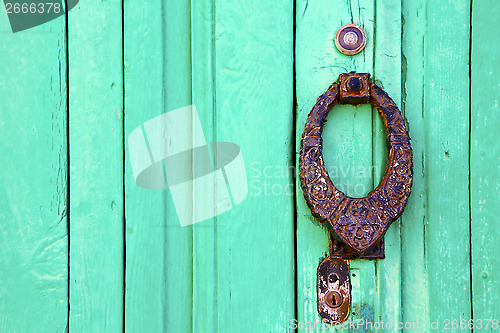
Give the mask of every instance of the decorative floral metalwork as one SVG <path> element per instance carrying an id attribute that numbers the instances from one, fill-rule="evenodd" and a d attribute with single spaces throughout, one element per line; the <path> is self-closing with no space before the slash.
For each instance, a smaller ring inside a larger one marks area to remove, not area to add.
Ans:
<path id="1" fill-rule="evenodd" d="M 337 238 L 349 246 L 356 253 L 361 254 L 376 244 L 384 234 L 391 223 L 401 215 L 410 194 L 413 173 L 412 154 L 409 137 L 400 112 L 393 100 L 378 86 L 369 82 L 369 74 L 341 74 L 339 82 L 330 86 L 326 92 L 319 97 L 308 117 L 302 137 L 300 157 L 299 161 L 301 185 L 307 202 L 314 216 L 323 223 L 327 223 Z M 367 102 L 368 98 L 370 103 L 376 107 L 384 123 L 389 147 L 389 154 L 385 174 L 379 185 L 364 198 L 350 198 L 335 187 L 329 177 L 323 162 L 321 137 L 323 125 L 329 111 L 336 103 L 345 103 L 358 104 Z"/>

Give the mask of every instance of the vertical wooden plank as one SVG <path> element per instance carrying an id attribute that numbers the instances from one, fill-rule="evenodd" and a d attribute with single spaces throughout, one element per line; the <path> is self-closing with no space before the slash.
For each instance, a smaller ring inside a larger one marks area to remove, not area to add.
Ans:
<path id="1" fill-rule="evenodd" d="M 204 136 L 207 142 L 216 142 L 215 85 L 215 42 L 214 38 L 215 26 L 215 12 L 214 1 L 198 0 L 191 0 L 191 55 L 192 77 L 192 102 L 196 107 L 200 121 L 204 131 Z M 216 227 L 217 216 L 193 225 L 193 271 L 192 332 L 217 332 L 218 322 L 217 292 Z M 212 157 L 216 151 L 211 151 Z"/>
<path id="2" fill-rule="evenodd" d="M 216 136 L 218 141 L 229 141 L 239 145 L 245 162 L 248 181 L 248 195 L 244 201 L 226 213 L 217 216 L 217 294 L 218 332 L 250 331 L 255 332 L 271 332 L 288 330 L 289 322 L 294 316 L 294 235 L 293 172 L 289 170 L 294 160 L 293 141 L 293 1 L 275 2 L 256 0 L 221 1 L 217 0 L 215 4 L 216 29 L 215 34 L 216 61 Z"/>
<path id="3" fill-rule="evenodd" d="M 468 169 L 469 153 L 467 148 L 469 144 L 469 54 L 470 0 L 463 0 L 451 2 L 440 2 L 430 1 L 427 5 L 427 30 L 425 48 L 426 62 L 424 88 L 424 104 L 425 133 L 427 141 L 424 166 L 428 171 L 426 181 L 429 203 L 426 219 L 428 223 L 426 234 L 429 283 L 431 320 L 442 322 L 446 319 L 469 320 L 471 316 L 469 245 L 470 247 Z"/>
<path id="4" fill-rule="evenodd" d="M 486 328 L 486 319 L 496 319 L 496 324 L 500 318 L 499 300 L 500 278 L 499 270 L 500 266 L 498 238 L 500 229 L 497 222 L 499 213 L 499 197 L 500 182 L 498 176 L 500 172 L 500 148 L 497 134 L 500 127 L 499 99 L 500 83 L 496 69 L 500 64 L 500 48 L 495 43 L 491 43 L 491 36 L 497 36 L 500 31 L 499 23 L 498 2 L 491 1 L 473 1 L 472 16 L 471 92 L 471 125 L 470 168 L 471 222 L 472 244 L 472 251 L 473 313 L 475 321 L 475 328 L 480 329 L 482 319 L 482 329 Z M 499 328 L 490 324 L 489 329 Z"/>
<path id="5" fill-rule="evenodd" d="M 301 137 L 306 119 L 318 96 L 322 94 L 332 82 L 336 81 L 340 73 L 353 71 L 360 72 L 373 72 L 375 3 L 370 0 L 353 2 L 305 1 L 297 1 L 296 10 L 296 78 L 297 104 L 296 149 L 299 154 Z M 368 104 L 355 107 L 348 105 L 337 105 L 329 115 L 323 131 L 323 154 L 325 165 L 334 184 L 349 196 L 362 197 L 373 189 L 372 110 Z M 320 261 L 328 251 L 328 233 L 326 227 L 319 224 L 312 215 L 306 204 L 297 177 L 297 213 L 298 321 L 312 326 L 314 331 L 321 331 L 321 321 L 317 312 L 316 279 L 316 270 Z M 375 273 L 375 262 L 366 260 L 351 261 L 352 295 L 352 312 L 349 319 L 353 321 L 360 318 L 373 321 L 375 314 L 375 296 L 376 292 Z M 334 44 L 334 37 L 338 28 L 347 23 L 357 23 L 365 29 L 367 36 L 367 44 L 364 51 L 354 56 L 346 56 L 337 51 Z M 330 329 L 323 326 L 324 331 Z"/>
<path id="6" fill-rule="evenodd" d="M 192 226 L 180 227 L 179 220 L 172 199 L 168 199 L 165 204 L 166 208 L 164 217 L 167 226 L 165 243 L 166 263 L 166 282 L 167 286 L 166 293 L 167 302 L 164 315 L 164 319 L 167 324 L 167 330 L 175 332 L 192 332 L 192 304 Z M 191 10 L 189 2 L 180 2 L 175 0 L 165 1 L 163 10 L 164 16 L 163 28 L 165 41 L 164 48 L 164 108 L 163 113 L 192 104 L 191 45 Z"/>
<path id="7" fill-rule="evenodd" d="M 387 0 L 383 1 L 376 1 L 375 15 L 375 28 L 376 34 L 374 44 L 374 79 L 376 83 L 381 85 L 398 106 L 404 116 L 404 111 L 401 106 L 401 0 Z M 376 298 L 375 323 L 389 322 L 393 325 L 383 327 L 383 332 L 398 332 L 402 330 L 394 323 L 401 322 L 401 244 L 400 223 L 404 223 L 404 217 L 394 221 L 386 233 L 384 240 L 386 259 L 376 261 L 376 275 L 377 285 Z M 383 123 L 376 109 L 373 108 L 374 129 L 373 138 L 374 177 L 374 188 L 378 185 L 384 173 L 388 154 L 386 135 Z"/>
<path id="8" fill-rule="evenodd" d="M 13 34 L 6 14 L 2 9 L 0 14 L 1 54 L 1 69 L 0 98 L 2 102 L 0 114 L 0 153 L 3 171 L 0 180 L 0 296 L 0 327 L 3 332 L 65 331 L 67 322 L 68 300 L 68 268 L 67 205 L 68 195 L 67 158 L 66 23 L 63 17 L 23 32 Z"/>
<path id="9" fill-rule="evenodd" d="M 449 2 L 424 1 L 420 3 L 404 1 L 404 55 L 406 60 L 405 101 L 406 116 L 409 120 L 415 159 L 415 190 L 408 204 L 410 210 L 406 212 L 403 227 L 405 241 L 403 253 L 411 260 L 404 258 L 403 277 L 403 299 L 404 321 L 423 320 L 428 319 L 433 323 L 438 322 L 439 328 L 443 328 L 446 320 L 469 320 L 471 316 L 470 292 L 469 227 L 469 205 L 468 172 L 469 152 L 464 147 L 469 147 L 469 67 L 467 62 L 469 55 L 470 0 Z M 423 255 L 424 261 L 417 257 Z M 423 73 L 424 80 L 419 79 Z"/>
<path id="10" fill-rule="evenodd" d="M 125 174 L 126 256 L 125 305 L 125 332 L 149 331 L 154 332 L 162 332 L 166 330 L 164 316 L 166 309 L 166 269 L 165 240 L 166 228 L 164 216 L 166 196 L 166 192 L 139 188 L 135 183 L 130 164 L 127 144 L 125 151 L 126 155 Z M 134 1 L 124 1 L 124 50 L 125 132 L 127 136 L 137 127 L 163 112 L 164 77 L 163 52 L 164 43 L 163 36 L 163 18 L 162 14 L 163 7 L 160 1 L 150 1 L 140 4 Z"/>
<path id="11" fill-rule="evenodd" d="M 2 157 L 3 172 L 0 178 L 0 235 L 0 325 L 3 332 L 63 331 L 67 325 L 68 297 L 67 281 L 68 275 L 67 203 L 68 197 L 67 174 L 67 136 L 66 51 L 66 23 L 63 17 L 23 32 L 13 34 L 6 13 L 0 13 L 1 55 L 2 65 L 0 71 L 3 79 L 0 85 L 0 96 L 2 103 L 0 114 L 0 153 Z"/>
<path id="12" fill-rule="evenodd" d="M 97 4 L 89 2 L 81 2 L 69 15 L 69 59 L 70 157 L 70 331 L 121 331 L 123 322 L 123 216 L 123 146 L 122 23 L 122 1 L 114 0 Z"/>
<path id="13" fill-rule="evenodd" d="M 425 164 L 425 156 L 428 145 L 433 145 L 428 140 L 425 123 L 430 115 L 425 116 L 426 106 L 424 102 L 426 91 L 426 80 L 425 71 L 428 64 L 425 58 L 427 29 L 422 28 L 427 26 L 427 9 L 428 1 L 403 1 L 402 16 L 403 29 L 402 48 L 402 110 L 408 123 L 413 155 L 413 183 L 410 197 L 403 215 L 401 229 L 402 243 L 401 241 L 402 261 L 401 265 L 403 322 L 419 322 L 428 324 L 435 315 L 430 313 L 429 304 L 430 300 L 427 246 L 427 239 L 433 235 L 427 235 L 429 218 L 428 211 L 430 203 L 428 199 L 427 177 L 432 170 L 428 169 Z M 422 332 L 431 332 L 428 326 Z"/>
<path id="14" fill-rule="evenodd" d="M 152 331 L 190 332 L 192 315 L 192 226 L 181 227 L 177 216 L 170 191 L 145 189 L 136 186 L 127 155 L 126 174 L 126 310 L 125 322 L 126 330 L 131 332 L 147 330 Z M 148 120 L 163 113 L 191 104 L 191 74 L 190 3 L 174 1 L 151 1 L 141 2 L 125 1 L 125 79 L 126 131 L 127 135 Z"/>
<path id="15" fill-rule="evenodd" d="M 67 202 L 68 198 L 67 173 L 67 117 L 66 46 L 65 19 L 62 17 L 28 30 L 13 34 L 6 14 L 3 9 L 0 14 L 0 30 L 1 38 L 0 51 L 1 67 L 0 98 L 2 105 L 0 112 L 0 153 L 3 171 L 0 180 L 0 325 L 2 332 L 62 332 L 67 329 L 68 295 L 68 273 Z"/>

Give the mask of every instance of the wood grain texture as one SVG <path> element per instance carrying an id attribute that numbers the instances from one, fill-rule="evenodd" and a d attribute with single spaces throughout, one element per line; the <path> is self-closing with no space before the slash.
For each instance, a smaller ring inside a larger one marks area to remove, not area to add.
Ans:
<path id="1" fill-rule="evenodd" d="M 340 73 L 353 71 L 373 73 L 374 59 L 374 40 L 375 2 L 367 0 L 358 2 L 330 1 L 298 1 L 296 9 L 296 89 L 297 93 L 296 136 L 296 147 L 300 150 L 300 142 L 306 118 L 319 95 L 325 91 L 331 83 L 337 80 Z M 374 188 L 373 169 L 372 125 L 374 112 L 369 104 L 356 107 L 349 105 L 334 106 L 328 117 L 323 132 L 323 154 L 325 166 L 335 186 L 350 196 L 362 197 Z M 326 227 L 319 224 L 312 215 L 304 200 L 301 189 L 297 193 L 297 256 L 298 276 L 297 293 L 298 321 L 312 323 L 321 323 L 316 306 L 316 270 L 320 261 L 328 251 L 328 236 Z M 366 260 L 351 261 L 352 309 L 350 320 L 360 319 L 373 320 L 377 315 L 375 305 L 377 283 L 375 279 L 375 262 Z M 354 56 L 346 56 L 337 51 L 334 44 L 334 38 L 337 28 L 348 23 L 356 23 L 363 27 L 367 35 L 367 44 L 364 51 Z"/>
<path id="2" fill-rule="evenodd" d="M 166 331 L 164 317 L 166 301 L 165 263 L 165 234 L 164 207 L 166 192 L 143 189 L 136 185 L 129 162 L 128 146 L 125 147 L 126 162 L 125 166 L 126 262 L 125 291 L 125 332 L 139 332 L 143 330 L 153 332 Z M 163 76 L 163 40 L 162 15 L 157 15 L 163 8 L 159 1 L 149 1 L 140 6 L 135 1 L 124 1 L 124 32 L 125 132 L 127 136 L 138 126 L 163 112 L 163 95 L 164 89 Z"/>
<path id="3" fill-rule="evenodd" d="M 164 214 L 165 226 L 165 242 L 163 246 L 166 258 L 166 269 L 164 276 L 166 287 L 164 320 L 168 331 L 179 332 L 190 332 L 192 328 L 192 283 L 193 279 L 192 270 L 192 226 L 180 227 L 179 220 L 169 192 L 164 202 L 165 210 Z M 191 13 L 190 2 L 170 1 L 163 1 L 163 36 L 164 40 L 163 49 L 163 87 L 164 91 L 163 108 L 162 113 L 192 104 L 191 40 Z"/>
<path id="4" fill-rule="evenodd" d="M 375 81 L 380 83 L 397 102 L 401 97 L 400 67 L 403 67 L 403 110 L 409 120 L 410 136 L 417 139 L 413 142 L 417 178 L 416 195 L 412 195 L 406 211 L 402 218 L 403 228 L 401 241 L 397 223 L 393 224 L 386 236 L 386 259 L 377 263 L 375 291 L 376 306 L 371 313 L 375 321 L 405 322 L 414 319 L 426 324 L 431 320 L 439 320 L 442 326 L 444 319 L 470 319 L 468 232 L 467 156 L 460 147 L 468 146 L 467 128 L 468 106 L 468 69 L 465 61 L 468 56 L 468 1 L 454 5 L 422 2 L 404 2 L 404 35 L 409 38 L 403 43 L 404 53 L 401 60 L 401 8 L 398 2 L 376 2 L 375 7 L 375 42 L 373 64 Z M 321 62 L 327 60 L 330 67 L 341 67 L 342 61 L 330 57 L 331 49 L 311 45 L 318 36 L 327 34 L 326 26 L 318 17 L 338 14 L 324 13 L 320 7 L 306 20 L 307 11 L 315 9 L 307 2 L 297 7 L 297 61 L 298 131 L 300 132 L 301 117 L 309 111 L 302 98 L 314 98 L 322 92 L 313 93 L 302 81 L 318 84 L 320 77 L 313 77 L 318 70 L 329 65 L 317 65 L 314 56 Z M 305 219 L 310 214 L 303 204 L 305 214 L 301 213 L 301 198 L 299 197 L 298 233 L 299 291 L 309 291 L 308 297 L 299 295 L 298 307 L 304 306 L 302 321 L 313 321 L 317 318 L 313 282 L 318 258 L 327 248 L 327 243 L 321 244 L 322 231 Z M 382 127 L 374 116 L 373 135 L 373 151 L 366 150 L 364 154 L 373 154 L 374 166 L 383 166 L 384 151 L 380 139 Z M 350 146 L 362 139 L 353 137 L 333 145 L 334 149 Z M 311 62 L 308 76 L 301 76 L 302 67 Z M 328 127 L 325 127 L 323 146 L 328 146 Z M 342 158 L 336 165 L 349 161 L 349 156 L 338 153 Z M 300 257 L 304 251 L 317 252 L 316 256 Z M 353 292 L 353 304 L 359 301 L 355 286 Z M 349 17 L 349 8 L 345 8 L 340 17 Z M 375 169 L 374 186 L 378 183 L 379 172 Z M 357 121 L 351 119 L 348 124 L 354 129 Z M 455 163 L 448 163 L 452 149 Z M 342 128 L 338 128 L 334 135 L 342 136 Z M 356 318 L 357 307 L 353 305 L 353 318 Z M 341 123 L 334 113 L 332 122 Z M 431 29 L 422 29 L 431 20 Z M 402 280 L 399 269 L 404 261 Z M 453 116 L 442 118 L 453 109 Z M 363 156 L 363 151 L 358 149 L 356 155 Z M 308 238 L 307 242 L 302 244 L 301 237 Z M 330 158 L 325 147 L 325 160 Z M 323 82 L 323 91 L 330 83 Z M 443 195 L 443 183 L 448 191 Z M 343 4 L 336 4 L 336 9 L 342 8 Z M 369 288 L 360 283 L 361 290 Z M 398 289 L 401 280 L 403 292 Z M 399 253 L 402 242 L 403 256 Z M 329 37 L 321 37 L 322 43 Z M 352 163 L 360 163 L 359 157 Z M 316 54 L 327 54 L 322 58 Z M 422 311 L 422 304 L 428 304 Z"/>
<path id="5" fill-rule="evenodd" d="M 215 12 L 214 1 L 198 0 L 191 0 L 191 59 L 192 81 L 192 103 L 196 106 L 199 118 L 203 128 L 206 142 L 217 142 L 216 132 L 217 126 L 216 122 L 215 91 L 215 60 L 216 54 L 214 32 L 215 34 Z M 193 250 L 192 261 L 193 271 L 192 322 L 192 332 L 218 332 L 217 279 L 217 216 L 193 225 Z M 217 151 L 211 151 L 213 159 Z"/>
<path id="6" fill-rule="evenodd" d="M 429 1 L 426 5 L 426 33 L 423 48 L 414 52 L 424 52 L 423 113 L 424 127 L 420 130 L 415 130 L 414 137 L 425 137 L 425 148 L 423 165 L 425 176 L 424 182 L 427 189 L 425 217 L 425 254 L 428 276 L 429 305 L 430 320 L 444 323 L 445 319 L 470 319 L 471 315 L 469 246 L 470 248 L 468 169 L 469 153 L 467 148 L 469 144 L 469 68 L 468 64 L 469 52 L 470 0 L 442 2 Z M 411 267 L 407 274 L 416 274 Z M 407 95 L 414 91 L 406 88 Z"/>
<path id="7" fill-rule="evenodd" d="M 389 94 L 401 111 L 404 120 L 405 114 L 401 102 L 401 66 L 402 40 L 401 29 L 402 25 L 401 18 L 401 0 L 386 0 L 384 1 L 376 1 L 375 8 L 375 30 L 376 34 L 374 44 L 374 80 L 382 85 L 383 90 Z M 406 221 L 405 212 L 401 217 L 392 223 L 385 235 L 385 260 L 376 260 L 376 294 L 374 322 L 389 322 L 394 323 L 402 321 L 401 288 L 401 263 L 403 259 L 401 255 L 401 239 L 400 226 Z M 373 119 L 373 162 L 375 174 L 373 176 L 373 188 L 377 186 L 384 172 L 387 158 L 387 151 L 386 136 L 383 124 L 375 109 Z M 395 324 L 392 328 L 384 327 L 383 332 L 397 332 L 401 331 Z M 410 139 L 413 133 L 408 132 Z M 408 209 L 408 201 L 404 209 Z M 408 131 L 408 125 L 404 124 Z M 414 222 L 410 220 L 408 224 Z"/>
<path id="8" fill-rule="evenodd" d="M 477 319 L 498 319 L 499 269 L 497 254 L 500 148 L 495 137 L 500 125 L 498 93 L 500 86 L 495 70 L 499 65 L 500 49 L 490 42 L 499 32 L 496 1 L 296 0 L 296 38 L 293 50 L 294 3 L 290 0 L 277 4 L 263 0 L 113 1 L 94 3 L 82 1 L 69 14 L 68 36 L 64 17 L 13 35 L 4 10 L 0 13 L 1 54 L 0 113 L 0 155 L 4 171 L 0 180 L 0 332 L 118 332 L 265 332 L 290 331 L 290 319 L 320 324 L 316 308 L 316 268 L 328 250 L 327 230 L 312 217 L 293 169 L 306 117 L 320 94 L 344 71 L 368 72 L 399 106 L 407 122 L 414 158 L 413 190 L 402 218 L 392 224 L 385 237 L 386 260 L 351 260 L 352 304 L 351 320 L 362 318 L 373 322 L 424 324 L 418 332 L 432 332 L 427 323 L 436 321 L 443 330 L 446 320 Z M 207 141 L 227 141 L 239 144 L 245 161 L 249 196 L 231 211 L 188 227 L 180 227 L 170 191 L 138 188 L 132 174 L 126 136 L 156 115 L 195 103 Z M 323 132 L 324 161 L 333 183 L 350 196 L 362 197 L 375 187 L 383 175 L 387 153 L 383 123 L 371 106 L 337 105 L 331 112 Z M 365 28 L 369 40 L 364 51 L 354 56 L 341 55 L 332 41 L 339 26 L 355 22 Z M 293 73 L 295 52 L 297 106 L 293 106 Z M 379 331 L 390 332 L 407 331 L 394 326 Z"/>
<path id="9" fill-rule="evenodd" d="M 469 250 L 470 242 L 469 226 L 468 151 L 464 148 L 469 146 L 469 67 L 467 62 L 469 54 L 470 1 L 460 1 L 452 3 L 423 1 L 419 3 L 403 2 L 404 28 L 403 37 L 403 65 L 405 114 L 409 122 L 415 159 L 414 180 L 415 187 L 406 212 L 403 227 L 403 299 L 404 321 L 429 323 L 437 321 L 441 329 L 447 320 L 470 319 L 471 315 Z"/>
<path id="10" fill-rule="evenodd" d="M 471 215 L 472 264 L 472 283 L 473 311 L 474 319 L 500 319 L 499 297 L 500 293 L 500 266 L 498 238 L 500 230 L 498 222 L 499 209 L 500 169 L 500 147 L 498 137 L 498 131 L 500 127 L 499 98 L 500 81 L 496 69 L 500 64 L 500 48 L 495 44 L 491 43 L 490 36 L 496 36 L 500 32 L 498 7 L 498 3 L 494 1 L 474 1 L 472 11 L 472 43 L 471 66 L 471 112 L 470 175 Z M 487 325 L 484 320 L 483 329 Z"/>
<path id="11" fill-rule="evenodd" d="M 163 316 L 166 323 L 167 330 L 175 332 L 192 332 L 192 284 L 193 280 L 192 259 L 192 226 L 181 228 L 173 202 L 170 196 L 165 202 L 166 209 L 164 217 L 166 221 L 166 235 L 164 247 L 166 256 L 166 307 Z M 164 88 L 164 112 L 192 104 L 191 35 L 191 7 L 189 2 L 171 1 L 163 2 L 163 11 L 164 15 L 163 28 L 165 41 L 164 46 L 163 70 Z"/>
<path id="12" fill-rule="evenodd" d="M 126 174 L 126 290 L 125 329 L 130 332 L 147 331 L 160 331 L 191 332 L 192 302 L 192 227 L 180 227 L 170 192 L 140 188 L 135 184 L 127 155 Z M 191 104 L 190 4 L 185 2 L 162 1 L 135 2 L 125 1 L 125 14 L 124 18 L 125 32 L 125 119 L 127 135 L 146 121 L 163 113 Z"/>
<path id="13" fill-rule="evenodd" d="M 272 332 L 288 330 L 288 323 L 294 316 L 294 235 L 293 172 L 289 170 L 293 162 L 293 25 L 293 1 L 271 2 L 264 0 L 251 0 L 227 1 L 215 0 L 216 92 L 216 140 L 237 143 L 241 148 L 247 174 L 249 194 L 243 202 L 229 211 L 218 216 L 216 224 L 217 278 L 217 319 L 219 332 Z"/>
<path id="14" fill-rule="evenodd" d="M 0 332 L 63 332 L 67 330 L 68 296 L 68 271 L 67 202 L 68 198 L 67 121 L 66 48 L 65 19 L 62 17 L 24 32 L 13 34 L 6 14 L 3 9 L 0 13 L 0 57 L 2 64 L 0 71 L 2 79 L 0 83 L 0 153 L 2 164 L 0 185 Z"/>
<path id="15" fill-rule="evenodd" d="M 121 16 L 122 2 L 114 0 L 97 5 L 90 2 L 81 2 L 69 15 L 69 44 L 70 176 L 70 330 L 75 332 L 88 331 L 121 331 L 123 324 L 123 271 L 124 267 L 123 232 L 123 108 Z"/>
<path id="16" fill-rule="evenodd" d="M 427 1 L 404 1 L 402 9 L 403 32 L 402 45 L 402 108 L 409 126 L 409 131 L 414 159 L 414 178 L 411 195 L 403 216 L 401 228 L 401 250 L 402 254 L 401 271 L 402 284 L 401 288 L 403 312 L 402 316 L 403 322 L 415 322 L 428 323 L 436 316 L 430 312 L 429 305 L 431 295 L 429 291 L 429 279 L 427 247 L 427 239 L 433 235 L 426 235 L 428 225 L 428 211 L 430 203 L 428 199 L 429 190 L 426 184 L 426 179 L 431 171 L 424 165 L 427 146 L 433 146 L 426 134 L 426 122 L 430 118 L 424 117 L 427 106 L 424 102 L 425 94 L 425 83 L 428 78 L 425 74 L 425 67 L 429 66 L 425 56 L 425 46 L 427 35 L 427 30 L 421 28 L 427 25 Z M 428 327 L 424 332 L 429 332 Z"/>

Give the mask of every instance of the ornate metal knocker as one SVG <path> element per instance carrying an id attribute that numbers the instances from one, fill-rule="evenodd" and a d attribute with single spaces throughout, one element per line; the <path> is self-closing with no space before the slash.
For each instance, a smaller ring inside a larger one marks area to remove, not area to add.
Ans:
<path id="1" fill-rule="evenodd" d="M 401 215 L 410 194 L 413 173 L 412 154 L 409 137 L 400 112 L 393 100 L 380 88 L 369 81 L 370 74 L 358 73 L 344 73 L 339 76 L 338 82 L 330 86 L 326 92 L 319 97 L 308 117 L 302 137 L 299 163 L 301 184 L 305 198 L 314 216 L 329 227 L 330 239 L 330 252 L 318 267 L 317 285 L 318 311 L 324 321 L 333 324 L 341 323 L 347 319 L 350 309 L 350 293 L 351 289 L 348 259 L 364 258 L 369 259 L 384 259 L 383 236 L 390 224 Z M 384 123 L 389 150 L 385 174 L 379 185 L 364 198 L 350 198 L 336 188 L 330 179 L 323 162 L 322 151 L 322 128 L 329 110 L 337 103 L 358 105 L 369 102 L 376 107 Z"/>

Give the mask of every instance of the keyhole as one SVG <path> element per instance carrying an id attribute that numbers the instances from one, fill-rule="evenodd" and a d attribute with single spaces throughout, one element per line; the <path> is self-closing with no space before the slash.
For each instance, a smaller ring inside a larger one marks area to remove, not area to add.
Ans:
<path id="1" fill-rule="evenodd" d="M 336 308 L 340 307 L 343 301 L 343 299 L 341 295 L 337 292 L 335 291 L 331 291 L 326 294 L 325 300 L 328 306 L 332 308 Z"/>
<path id="2" fill-rule="evenodd" d="M 329 279 L 328 277 L 330 283 L 334 283 L 338 281 L 339 279 L 338 275 L 335 273 L 333 273 L 329 275 Z"/>

